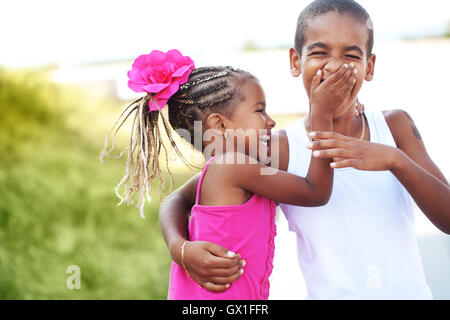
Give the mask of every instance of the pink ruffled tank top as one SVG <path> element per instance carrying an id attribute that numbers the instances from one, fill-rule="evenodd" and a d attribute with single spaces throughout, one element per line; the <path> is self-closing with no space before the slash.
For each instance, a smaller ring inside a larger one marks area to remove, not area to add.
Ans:
<path id="1" fill-rule="evenodd" d="M 246 262 L 243 273 L 239 279 L 232 283 L 226 291 L 218 293 L 211 292 L 201 287 L 188 276 L 184 269 L 172 261 L 169 284 L 168 299 L 185 300 L 224 300 L 228 299 L 257 300 L 269 299 L 269 277 L 273 268 L 274 246 L 274 238 L 276 234 L 275 216 L 276 212 L 276 202 L 255 194 L 245 203 L 240 205 L 206 206 L 198 204 L 202 182 L 208 166 L 215 157 L 213 157 L 206 163 L 199 180 L 197 189 L 196 202 L 191 211 L 191 216 L 189 224 L 189 240 L 209 241 L 222 246 L 233 252 L 239 253 Z"/>

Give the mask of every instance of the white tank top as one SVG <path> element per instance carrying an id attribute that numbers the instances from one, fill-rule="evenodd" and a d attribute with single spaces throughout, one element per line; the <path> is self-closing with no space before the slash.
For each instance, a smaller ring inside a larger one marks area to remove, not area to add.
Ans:
<path id="1" fill-rule="evenodd" d="M 425 279 L 417 242 L 414 223 L 414 215 L 410 195 L 390 171 L 361 171 L 351 168 L 335 169 L 332 195 L 327 205 L 320 207 L 304 207 L 280 204 L 288 222 L 290 230 L 297 234 L 298 261 L 307 287 L 308 299 L 432 299 L 432 294 Z M 309 142 L 302 118 L 286 128 L 289 147 L 289 159 L 288 172 L 301 176 L 306 176 L 310 163 L 311 151 L 305 147 Z M 370 133 L 370 141 L 397 147 L 381 111 L 365 111 Z"/>

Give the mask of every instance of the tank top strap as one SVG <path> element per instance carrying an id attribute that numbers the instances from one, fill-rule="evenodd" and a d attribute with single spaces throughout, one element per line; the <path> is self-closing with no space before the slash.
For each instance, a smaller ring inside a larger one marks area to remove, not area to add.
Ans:
<path id="1" fill-rule="evenodd" d="M 397 147 L 389 127 L 382 112 L 377 110 L 373 110 L 367 109 L 364 113 L 366 117 L 370 133 L 370 141 L 373 142 L 388 145 L 393 147 Z"/>
<path id="2" fill-rule="evenodd" d="M 201 187 L 204 176 L 209 165 L 216 157 L 217 156 L 213 156 L 207 161 L 202 171 L 198 184 L 197 188 L 196 199 L 195 203 L 197 206 L 199 201 L 200 191 Z"/>

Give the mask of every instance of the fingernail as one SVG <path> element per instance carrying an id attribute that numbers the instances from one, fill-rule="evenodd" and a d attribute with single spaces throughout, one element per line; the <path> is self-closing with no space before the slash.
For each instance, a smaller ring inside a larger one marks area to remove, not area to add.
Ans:
<path id="1" fill-rule="evenodd" d="M 353 72 L 355 75 L 358 73 L 358 69 L 354 69 Z"/>
<path id="2" fill-rule="evenodd" d="M 307 143 L 307 148 L 310 149 L 312 149 L 313 145 L 314 144 L 310 143 L 308 145 Z"/>
<path id="3" fill-rule="evenodd" d="M 245 269 L 241 269 L 240 272 L 241 276 L 243 274 L 244 270 Z"/>
<path id="4" fill-rule="evenodd" d="M 309 135 L 311 137 L 315 137 L 316 133 L 314 132 L 310 132 Z"/>
<path id="5" fill-rule="evenodd" d="M 348 65 L 352 68 L 355 66 L 353 65 L 355 64 L 351 63 Z"/>
<path id="6" fill-rule="evenodd" d="M 346 64 L 343 65 L 344 68 L 348 68 L 348 65 Z"/>
<path id="7" fill-rule="evenodd" d="M 242 260 L 242 266 L 243 268 L 246 264 L 246 261 L 244 260 Z"/>
<path id="8" fill-rule="evenodd" d="M 321 71 L 321 69 L 318 69 L 316 75 L 320 75 Z"/>
<path id="9" fill-rule="evenodd" d="M 317 156 L 316 157 L 320 155 L 320 151 L 314 151 L 313 154 L 313 156 Z"/>
<path id="10" fill-rule="evenodd" d="M 230 287 L 230 284 L 226 284 L 225 287 L 228 288 Z"/>
<path id="11" fill-rule="evenodd" d="M 229 250 L 226 254 L 227 256 L 231 258 L 235 256 L 236 254 L 234 252 L 230 251 Z"/>
<path id="12" fill-rule="evenodd" d="M 330 167 L 334 168 L 336 165 L 335 163 L 330 163 Z"/>

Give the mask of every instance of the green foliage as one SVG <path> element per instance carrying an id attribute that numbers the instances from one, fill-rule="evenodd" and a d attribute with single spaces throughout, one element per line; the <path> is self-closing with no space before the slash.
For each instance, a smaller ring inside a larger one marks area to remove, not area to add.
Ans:
<path id="1" fill-rule="evenodd" d="M 105 130 L 99 128 L 97 136 L 88 139 L 81 134 L 84 128 L 73 129 L 68 127 L 66 114 L 76 117 L 74 110 L 83 113 L 83 94 L 52 84 L 45 72 L 13 72 L 0 70 L 0 208 L 0 299 L 166 299 L 167 292 L 170 258 L 160 231 L 158 221 L 159 198 L 154 195 L 152 203 L 146 205 L 146 219 L 140 218 L 138 210 L 134 207 L 116 206 L 118 200 L 114 193 L 114 187 L 120 179 L 123 169 L 124 160 L 107 160 L 101 165 L 97 156 L 102 147 Z M 67 268 L 71 265 L 78 265 L 81 270 L 81 290 L 70 290 L 66 288 Z M 181 176 L 176 179 L 176 187 L 187 177 Z M 95 127 L 97 123 L 94 119 L 85 125 Z M 110 108 L 117 107 L 114 103 L 110 102 Z"/>

